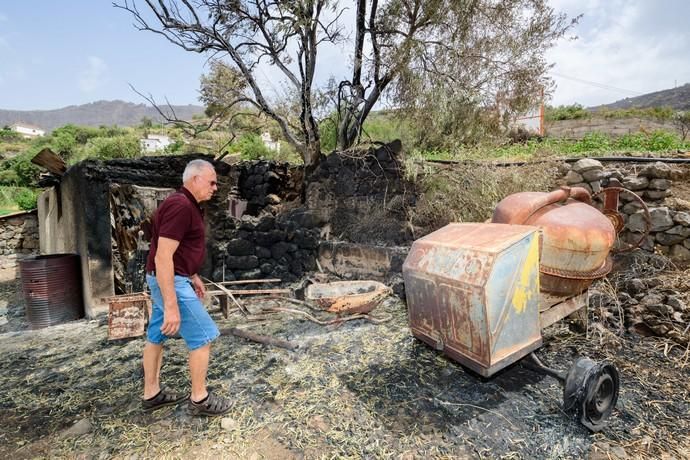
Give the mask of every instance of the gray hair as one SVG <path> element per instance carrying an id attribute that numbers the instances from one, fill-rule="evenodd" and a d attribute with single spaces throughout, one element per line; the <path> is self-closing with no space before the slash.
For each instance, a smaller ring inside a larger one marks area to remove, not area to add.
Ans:
<path id="1" fill-rule="evenodd" d="M 187 164 L 183 173 L 182 178 L 183 183 L 184 183 L 190 180 L 195 176 L 200 174 L 205 169 L 209 169 L 214 170 L 213 165 L 209 162 L 205 160 L 200 159 L 196 159 L 191 161 Z"/>

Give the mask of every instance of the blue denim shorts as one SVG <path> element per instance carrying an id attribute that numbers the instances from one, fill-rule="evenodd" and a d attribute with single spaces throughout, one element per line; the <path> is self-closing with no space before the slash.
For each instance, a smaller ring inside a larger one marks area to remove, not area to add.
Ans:
<path id="1" fill-rule="evenodd" d="M 191 280 L 187 277 L 174 275 L 174 283 L 181 320 L 179 333 L 185 341 L 189 350 L 195 350 L 208 344 L 220 335 L 218 328 L 194 290 Z M 155 276 L 147 274 L 146 279 L 152 296 L 152 312 L 147 331 L 147 340 L 154 344 L 162 344 L 168 337 L 160 331 L 164 318 L 164 306 L 161 291 Z"/>

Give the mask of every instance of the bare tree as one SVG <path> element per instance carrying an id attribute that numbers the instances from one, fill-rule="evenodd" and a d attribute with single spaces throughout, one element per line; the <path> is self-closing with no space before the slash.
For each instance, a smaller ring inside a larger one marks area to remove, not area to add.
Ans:
<path id="1" fill-rule="evenodd" d="M 395 106 L 418 105 L 428 90 L 444 85 L 455 93 L 469 92 L 473 95 L 508 88 L 519 91 L 544 74 L 543 52 L 568 30 L 571 23 L 547 6 L 546 0 L 356 0 L 354 22 L 346 29 L 354 32 L 351 77 L 337 84 L 336 104 L 338 148 L 345 149 L 357 142 L 364 122 L 376 104 L 388 95 Z M 325 43 L 342 43 L 347 39 L 341 21 L 351 1 L 320 0 L 125 0 L 112 5 L 132 13 L 137 28 L 160 34 L 174 44 L 188 51 L 206 53 L 229 62 L 247 83 L 243 102 L 250 104 L 276 122 L 285 138 L 301 155 L 307 167 L 315 167 L 321 154 L 319 128 L 314 105 L 319 92 L 314 82 L 318 51 Z M 264 60 L 279 69 L 299 102 L 300 114 L 295 121 L 278 110 L 275 101 L 271 101 L 257 80 L 257 66 Z M 137 3 L 147 5 L 148 14 L 140 12 Z M 512 85 L 505 83 L 516 77 L 520 77 Z"/>

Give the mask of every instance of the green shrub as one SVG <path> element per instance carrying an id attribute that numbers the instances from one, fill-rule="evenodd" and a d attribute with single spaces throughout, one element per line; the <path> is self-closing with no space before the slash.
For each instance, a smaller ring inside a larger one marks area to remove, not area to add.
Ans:
<path id="1" fill-rule="evenodd" d="M 34 184 L 38 178 L 40 171 L 39 167 L 30 162 L 35 154 L 32 150 L 28 152 L 17 156 L 11 159 L 4 161 L 0 164 L 0 185 L 25 186 L 30 186 Z"/>
<path id="2" fill-rule="evenodd" d="M 25 210 L 35 209 L 39 192 L 38 190 L 24 187 L 16 187 L 0 186 L 0 208 L 6 211 L 14 212 L 18 209 Z"/>
<path id="3" fill-rule="evenodd" d="M 605 108 L 597 111 L 597 115 L 607 118 L 617 119 L 624 118 L 651 118 L 659 120 L 672 120 L 675 111 L 669 107 L 660 107 L 638 108 L 632 107 L 634 108 L 620 109 L 611 109 Z"/>
<path id="4" fill-rule="evenodd" d="M 319 130 L 321 146 L 321 152 L 329 153 L 335 150 L 337 145 L 337 124 L 335 120 L 335 116 L 334 115 L 321 121 L 319 125 Z"/>
<path id="5" fill-rule="evenodd" d="M 21 135 L 15 131 L 11 130 L 9 127 L 5 127 L 1 129 L 0 130 L 0 140 L 9 141 L 14 141 L 19 140 L 21 139 Z"/>
<path id="6" fill-rule="evenodd" d="M 19 177 L 14 169 L 7 169 L 5 170 L 0 170 L 0 185 L 16 185 L 19 181 Z"/>
<path id="7" fill-rule="evenodd" d="M 19 208 L 23 210 L 31 210 L 37 208 L 37 203 L 38 193 L 31 189 L 22 189 L 16 194 L 15 200 Z"/>
<path id="8" fill-rule="evenodd" d="M 585 152 L 609 150 L 611 149 L 611 140 L 608 135 L 598 132 L 592 132 L 587 134 L 573 145 L 572 150 L 574 152 Z"/>
<path id="9" fill-rule="evenodd" d="M 662 151 L 676 149 L 681 147 L 681 142 L 676 134 L 664 131 L 656 131 L 646 137 L 646 142 L 645 144 L 646 150 L 653 151 Z"/>
<path id="10" fill-rule="evenodd" d="M 233 146 L 236 151 L 240 152 L 243 160 L 255 160 L 263 158 L 267 158 L 272 156 L 272 152 L 266 148 L 266 147 L 258 134 L 245 134 L 236 141 Z"/>
<path id="11" fill-rule="evenodd" d="M 656 131 L 650 134 L 644 133 L 637 133 L 625 135 L 615 141 L 614 146 L 617 149 L 639 151 L 664 151 L 682 148 L 683 144 L 679 137 L 673 133 L 662 131 Z"/>
<path id="12" fill-rule="evenodd" d="M 82 155 L 83 158 L 96 158 L 104 160 L 112 159 L 133 158 L 141 156 L 140 145 L 138 136 L 131 134 L 126 135 L 119 135 L 112 137 L 97 137 L 89 140 L 84 148 Z"/>
<path id="13" fill-rule="evenodd" d="M 164 154 L 173 154 L 178 153 L 183 151 L 185 145 L 183 141 L 179 140 L 174 140 L 173 142 L 164 149 Z"/>
<path id="14" fill-rule="evenodd" d="M 550 121 L 557 120 L 583 119 L 592 117 L 590 116 L 592 115 L 579 104 L 566 105 L 568 106 L 563 105 L 555 107 L 547 106 L 545 112 L 545 119 Z"/>

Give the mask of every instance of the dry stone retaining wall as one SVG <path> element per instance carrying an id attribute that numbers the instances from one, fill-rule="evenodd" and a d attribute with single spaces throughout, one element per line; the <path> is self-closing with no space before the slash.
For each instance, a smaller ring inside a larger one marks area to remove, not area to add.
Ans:
<path id="1" fill-rule="evenodd" d="M 674 181 L 688 180 L 689 171 L 663 162 L 627 164 L 613 164 L 605 166 L 597 160 L 586 158 L 578 161 L 571 165 L 564 164 L 562 170 L 564 175 L 560 182 L 565 185 L 583 187 L 596 195 L 612 179 L 618 180 L 624 187 L 642 198 L 649 209 L 651 220 L 650 232 L 641 245 L 644 250 L 657 251 L 670 256 L 674 259 L 686 262 L 690 261 L 690 209 L 687 201 L 673 196 L 673 187 Z M 646 226 L 642 205 L 629 194 L 623 192 L 620 196 L 621 203 L 619 209 L 624 216 L 625 228 L 621 236 L 622 240 L 628 242 L 639 241 Z"/>
<path id="2" fill-rule="evenodd" d="M 39 246 L 38 223 L 36 210 L 0 217 L 0 278 L 13 278 L 17 272 L 18 260 L 28 256 L 34 255 L 39 253 Z"/>

